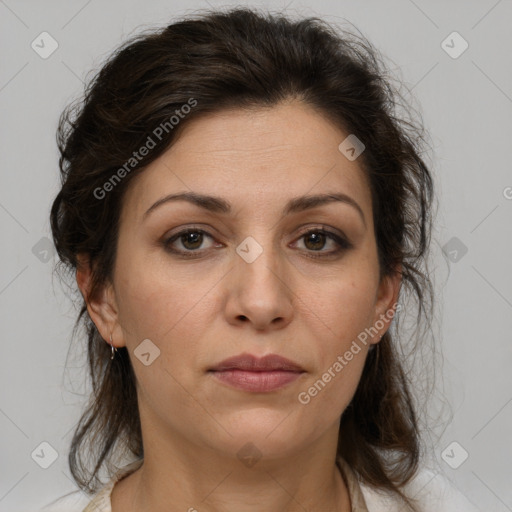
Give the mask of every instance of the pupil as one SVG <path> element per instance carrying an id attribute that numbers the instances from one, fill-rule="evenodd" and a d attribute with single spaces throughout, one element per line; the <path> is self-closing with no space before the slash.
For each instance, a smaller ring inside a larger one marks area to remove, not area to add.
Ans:
<path id="1" fill-rule="evenodd" d="M 309 235 L 308 236 L 306 240 L 306 245 L 308 245 L 308 241 L 313 240 L 313 245 L 314 245 L 313 249 L 317 249 L 322 248 L 323 244 L 323 239 L 324 235 L 320 233 L 313 233 Z M 316 239 L 316 243 L 315 245 L 315 241 Z"/>
<path id="2" fill-rule="evenodd" d="M 201 240 L 202 234 L 200 233 L 188 233 L 184 235 L 184 246 L 190 248 L 196 248 L 201 245 Z M 189 246 L 190 242 L 194 246 L 192 247 Z"/>

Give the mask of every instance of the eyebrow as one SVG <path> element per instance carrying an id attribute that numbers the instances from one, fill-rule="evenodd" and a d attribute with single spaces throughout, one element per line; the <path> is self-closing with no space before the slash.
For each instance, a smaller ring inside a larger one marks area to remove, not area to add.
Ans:
<path id="1" fill-rule="evenodd" d="M 232 209 L 230 203 L 223 198 L 191 192 L 185 192 L 166 195 L 155 202 L 143 215 L 143 221 L 149 214 L 162 205 L 170 202 L 181 201 L 186 201 L 213 213 L 227 214 L 231 213 Z M 339 202 L 347 204 L 355 208 L 361 217 L 366 228 L 366 220 L 362 209 L 356 201 L 351 197 L 342 193 L 323 193 L 325 194 L 309 195 L 296 197 L 288 201 L 283 210 L 283 215 L 287 215 L 303 211 L 334 202 Z"/>

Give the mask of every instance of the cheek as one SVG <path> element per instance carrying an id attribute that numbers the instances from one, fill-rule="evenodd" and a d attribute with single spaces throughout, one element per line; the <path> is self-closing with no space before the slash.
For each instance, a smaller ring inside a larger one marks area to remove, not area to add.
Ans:
<path id="1" fill-rule="evenodd" d="M 311 311 L 311 318 L 316 317 L 324 342 L 323 346 L 328 347 L 328 352 L 338 351 L 342 350 L 363 331 L 370 326 L 370 322 L 374 315 L 374 303 L 373 298 L 376 292 L 374 284 L 370 278 L 361 276 L 360 278 L 355 278 L 353 272 L 345 278 L 339 277 L 323 283 L 322 289 L 318 288 L 314 292 L 302 293 L 302 301 Z"/>
<path id="2" fill-rule="evenodd" d="M 126 342 L 133 343 L 145 338 L 154 339 L 155 343 L 180 330 L 197 301 L 197 295 L 192 293 L 188 290 L 183 290 L 173 284 L 157 279 L 152 279 L 151 275 L 145 274 L 143 279 L 132 278 L 129 283 L 120 290 L 123 298 L 119 303 L 119 316 L 122 326 L 130 334 Z"/>
<path id="3" fill-rule="evenodd" d="M 203 280 L 191 280 L 178 273 L 165 272 L 158 265 L 140 264 L 133 258 L 119 266 L 118 281 L 118 294 L 119 320 L 125 334 L 125 340 L 137 379 L 138 390 L 143 398 L 138 404 L 142 407 L 150 407 L 151 411 L 171 417 L 179 417 L 183 415 L 195 415 L 200 422 L 204 413 L 186 390 L 190 385 L 183 386 L 190 379 L 200 352 L 199 342 L 201 330 L 198 326 L 211 325 L 205 317 L 209 314 L 207 293 L 211 286 Z M 149 344 L 152 362 L 147 366 L 137 358 L 137 348 L 147 338 L 157 347 L 158 351 Z M 159 354 L 153 360 L 153 353 Z"/>
<path id="4" fill-rule="evenodd" d="M 378 288 L 378 264 L 375 248 L 368 240 L 356 250 L 349 253 L 330 271 L 319 272 L 315 279 L 308 278 L 299 282 L 299 289 L 300 303 L 304 303 L 304 314 L 308 315 L 307 309 L 311 309 L 309 324 L 315 323 L 323 341 L 318 349 L 331 359 L 334 353 L 343 353 L 356 337 L 367 328 L 371 326 L 375 313 L 375 301 Z"/>
<path id="5" fill-rule="evenodd" d="M 212 285 L 220 280 L 193 269 L 193 264 L 184 270 L 178 266 L 170 271 L 168 262 L 162 261 L 162 258 L 140 257 L 134 252 L 130 258 L 120 258 L 116 270 L 116 284 L 120 322 L 125 334 L 125 341 L 131 352 L 145 339 L 150 339 L 174 366 L 179 366 L 178 359 L 192 359 L 198 334 L 205 326 L 211 325 L 210 317 L 213 313 L 211 303 Z"/>
<path id="6" fill-rule="evenodd" d="M 308 408 L 308 413 L 325 415 L 325 421 L 333 421 L 346 407 L 354 395 L 362 373 L 369 346 L 369 337 L 364 331 L 371 326 L 370 322 L 373 317 L 373 304 L 371 298 L 375 292 L 371 279 L 361 277 L 358 281 L 352 276 L 344 280 L 338 276 L 337 280 L 327 288 L 323 287 L 323 294 L 319 290 L 304 297 L 304 303 L 308 305 L 309 313 L 305 309 L 303 314 L 309 316 L 309 329 L 315 341 L 316 361 L 315 371 L 301 389 L 298 398 L 299 403 Z"/>

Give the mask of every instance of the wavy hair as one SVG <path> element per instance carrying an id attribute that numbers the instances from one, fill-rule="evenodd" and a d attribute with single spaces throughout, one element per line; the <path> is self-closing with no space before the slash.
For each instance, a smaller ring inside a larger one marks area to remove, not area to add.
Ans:
<path id="1" fill-rule="evenodd" d="M 406 115 L 411 109 L 393 84 L 380 53 L 363 35 L 341 30 L 316 17 L 298 19 L 239 7 L 228 11 L 211 11 L 175 21 L 168 26 L 139 33 L 115 50 L 92 78 L 79 100 L 67 106 L 61 114 L 57 134 L 61 188 L 53 202 L 50 216 L 53 239 L 61 261 L 59 267 L 74 277 L 81 255 L 86 255 L 94 273 L 89 297 L 93 297 L 112 276 L 123 194 L 134 177 L 171 146 L 184 126 L 205 114 L 231 108 L 271 107 L 289 99 L 298 99 L 329 119 L 346 132 L 356 135 L 367 147 L 358 161 L 369 179 L 381 277 L 393 273 L 397 263 L 402 265 L 401 297 L 410 292 L 418 304 L 416 323 L 429 326 L 432 318 L 433 288 L 424 266 L 431 239 L 433 178 L 421 155 L 426 141 L 423 124 Z M 395 332 L 387 331 L 380 342 L 369 352 L 356 393 L 341 417 L 338 452 L 366 484 L 398 495 L 414 509 L 414 505 L 401 489 L 418 470 L 421 451 L 418 417 L 398 333 L 398 317 L 394 317 Z M 87 351 L 92 393 L 73 435 L 69 457 L 70 470 L 80 489 L 92 494 L 100 487 L 99 472 L 105 463 L 108 467 L 119 453 L 143 458 L 143 447 L 133 367 L 125 347 L 120 348 L 112 362 L 109 348 L 88 315 L 85 300 L 79 295 L 80 311 L 74 328 L 84 327 L 88 340 Z M 156 146 L 138 160 L 106 194 L 98 192 L 134 155 L 156 128 L 167 123 L 168 129 L 153 138 Z M 169 120 L 194 99 L 196 103 L 175 127 L 169 128 Z"/>

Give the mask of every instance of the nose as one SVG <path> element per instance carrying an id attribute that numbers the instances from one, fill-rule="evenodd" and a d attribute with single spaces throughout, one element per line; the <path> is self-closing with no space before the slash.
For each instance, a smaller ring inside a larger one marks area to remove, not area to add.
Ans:
<path id="1" fill-rule="evenodd" d="M 230 324 L 238 326 L 245 324 L 249 324 L 256 330 L 260 331 L 282 329 L 290 323 L 293 317 L 293 309 L 294 298 L 293 285 L 290 281 L 290 273 L 286 266 L 285 259 L 270 248 L 270 243 L 265 246 L 261 246 L 262 252 L 252 261 L 244 256 L 244 252 L 236 253 L 234 267 L 228 276 L 227 290 L 228 295 L 225 308 L 225 313 Z M 251 251 L 256 250 L 252 244 Z"/>

